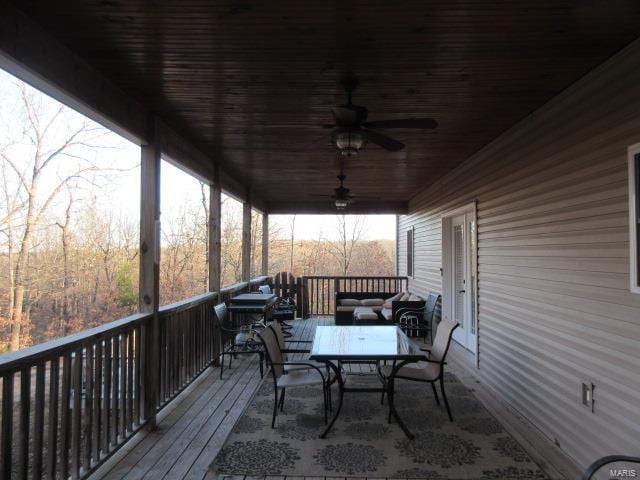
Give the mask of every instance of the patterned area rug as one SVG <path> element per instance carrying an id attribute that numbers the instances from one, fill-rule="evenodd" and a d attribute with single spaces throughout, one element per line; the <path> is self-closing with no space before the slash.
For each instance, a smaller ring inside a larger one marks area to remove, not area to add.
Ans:
<path id="1" fill-rule="evenodd" d="M 397 425 L 386 423 L 388 405 L 381 406 L 379 393 L 346 393 L 341 414 L 326 440 L 317 438 L 323 427 L 322 395 L 320 386 L 306 386 L 288 390 L 283 413 L 278 414 L 275 430 L 270 428 L 273 403 L 273 388 L 270 378 L 263 383 L 210 468 L 217 474 L 262 476 L 266 475 L 356 477 L 371 477 L 437 479 L 541 479 L 547 478 L 517 442 L 503 430 L 501 425 L 454 375 L 447 374 L 446 389 L 455 422 L 449 422 L 445 409 L 436 405 L 430 385 L 397 380 L 396 393 L 396 409 L 417 438 L 409 441 Z M 348 385 L 371 385 L 378 382 L 375 376 L 348 375 Z M 334 405 L 338 397 L 334 386 Z"/>

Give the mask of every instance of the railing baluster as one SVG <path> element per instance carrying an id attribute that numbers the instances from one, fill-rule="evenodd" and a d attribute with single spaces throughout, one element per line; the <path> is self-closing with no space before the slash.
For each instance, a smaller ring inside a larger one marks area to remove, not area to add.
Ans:
<path id="1" fill-rule="evenodd" d="M 111 392 L 112 364 L 113 338 L 109 338 L 105 340 L 104 347 L 104 375 L 103 400 L 104 404 L 102 412 L 102 450 L 105 455 L 109 453 L 111 440 L 111 419 L 112 415 L 111 408 Z"/>
<path id="2" fill-rule="evenodd" d="M 102 364 L 103 366 L 102 358 L 103 354 L 102 343 L 100 339 L 95 346 L 94 359 L 95 357 L 95 367 L 93 373 L 93 395 L 92 420 L 92 447 L 91 456 L 95 462 L 100 461 L 100 449 L 101 431 L 100 418 L 102 403 L 102 387 L 103 383 L 102 378 Z"/>
<path id="3" fill-rule="evenodd" d="M 26 479 L 28 475 L 29 461 L 29 440 L 30 412 L 31 400 L 30 396 L 31 390 L 31 368 L 27 367 L 20 370 L 20 410 L 19 427 L 17 432 L 18 440 L 18 461 L 17 470 L 18 478 L 22 479 Z"/>
<path id="4" fill-rule="evenodd" d="M 126 438 L 126 430 L 127 402 L 126 398 L 127 392 L 126 388 L 127 384 L 127 345 L 128 341 L 127 336 L 124 332 L 121 337 L 120 344 L 119 388 L 119 408 L 120 414 L 119 421 L 120 419 L 119 426 L 120 434 L 122 439 Z"/>
<path id="5" fill-rule="evenodd" d="M 141 334 L 142 328 L 140 326 L 134 330 L 135 341 L 134 342 L 134 357 L 135 361 L 134 374 L 134 388 L 133 392 L 134 400 L 134 421 L 135 425 L 140 425 L 141 415 L 140 416 L 142 402 L 140 385 L 141 387 L 141 360 L 142 356 L 141 345 Z"/>
<path id="6" fill-rule="evenodd" d="M 129 433 L 133 433 L 133 417 L 134 419 L 133 408 L 134 398 L 133 391 L 134 351 L 134 329 L 127 334 L 128 341 L 126 358 L 127 372 L 127 379 L 126 398 L 127 406 L 126 410 L 127 412 L 125 430 Z"/>
<path id="7" fill-rule="evenodd" d="M 47 464 L 46 462 L 47 474 L 47 478 L 53 480 L 56 476 L 58 433 L 58 417 L 59 381 L 59 357 L 55 356 L 50 362 L 49 383 L 49 407 L 48 432 Z"/>
<path id="8" fill-rule="evenodd" d="M 120 367 L 120 335 L 118 334 L 112 338 L 113 347 L 112 370 L 112 383 L 111 398 L 112 416 L 111 433 L 112 433 L 110 445 L 113 447 L 117 446 L 118 442 L 119 430 L 119 394 L 120 388 L 119 383 L 120 377 L 119 373 Z"/>
<path id="9" fill-rule="evenodd" d="M 70 432 L 70 419 L 69 410 L 71 382 L 71 353 L 66 353 L 63 358 L 62 375 L 62 383 L 60 407 L 60 466 L 59 464 L 60 476 L 67 479 L 69 468 L 69 454 Z"/>
<path id="10" fill-rule="evenodd" d="M 81 445 L 81 413 L 82 385 L 83 349 L 80 349 L 75 352 L 75 356 L 72 362 L 72 389 L 73 395 L 71 399 L 72 403 L 71 418 L 71 475 L 74 480 L 79 478 L 80 473 L 81 455 L 80 449 Z"/>
<path id="11" fill-rule="evenodd" d="M 85 351 L 84 378 L 84 406 L 83 413 L 81 417 L 82 425 L 82 442 L 83 446 L 82 451 L 82 469 L 87 472 L 91 464 L 92 440 L 92 420 L 93 398 L 93 372 L 94 352 L 93 345 L 88 345 Z"/>
<path id="12" fill-rule="evenodd" d="M 39 362 L 36 367 L 35 395 L 33 421 L 33 456 L 32 479 L 41 479 L 42 475 L 43 444 L 44 426 L 45 400 L 45 366 L 44 362 Z"/>
<path id="13" fill-rule="evenodd" d="M 13 433 L 13 408 L 14 372 L 9 372 L 2 377 L 2 424 L 0 436 L 0 441 L 2 452 L 1 457 L 2 465 L 0 470 L 4 479 L 10 479 L 12 471 L 12 453 L 13 443 L 12 439 Z"/>

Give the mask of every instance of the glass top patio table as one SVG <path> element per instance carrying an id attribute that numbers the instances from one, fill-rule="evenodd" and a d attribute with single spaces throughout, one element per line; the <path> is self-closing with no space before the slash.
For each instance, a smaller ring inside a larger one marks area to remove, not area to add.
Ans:
<path id="1" fill-rule="evenodd" d="M 400 418 L 394 406 L 394 378 L 398 370 L 408 363 L 416 362 L 427 359 L 425 353 L 400 329 L 394 326 L 317 326 L 309 359 L 324 362 L 333 370 L 338 384 L 339 392 L 338 405 L 330 422 L 320 437 L 325 438 L 340 414 L 345 392 L 384 392 L 388 394 L 389 406 L 389 422 L 393 415 L 396 420 L 409 439 L 414 437 Z M 386 379 L 378 372 L 382 381 L 381 388 L 359 387 L 346 387 L 339 366 L 341 362 L 361 362 L 376 361 L 389 360 L 395 361 L 392 372 Z"/>
<path id="2" fill-rule="evenodd" d="M 425 353 L 401 330 L 394 326 L 317 326 L 309 359 L 321 361 L 334 360 L 352 361 L 393 360 L 418 361 L 426 359 Z"/>

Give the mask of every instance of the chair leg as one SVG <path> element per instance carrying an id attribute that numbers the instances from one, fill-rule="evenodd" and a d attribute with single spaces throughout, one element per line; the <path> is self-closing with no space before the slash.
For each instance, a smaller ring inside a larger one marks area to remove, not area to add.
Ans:
<path id="1" fill-rule="evenodd" d="M 223 352 L 220 356 L 221 357 L 220 366 L 220 379 L 222 379 L 224 367 L 224 360 L 225 356 Z"/>
<path id="2" fill-rule="evenodd" d="M 278 395 L 277 386 L 275 389 L 275 393 L 274 406 L 272 420 L 271 428 L 275 428 L 275 423 L 277 414 L 278 406 Z"/>
<path id="3" fill-rule="evenodd" d="M 453 422 L 452 414 L 451 413 L 447 398 L 445 392 L 443 378 L 441 375 L 440 380 L 440 385 L 441 391 L 444 401 L 447 411 L 450 421 Z"/>
<path id="4" fill-rule="evenodd" d="M 436 402 L 437 405 L 440 406 L 440 403 L 436 387 L 434 382 L 431 382 L 431 384 L 434 395 Z"/>
<path id="5" fill-rule="evenodd" d="M 283 412 L 283 411 L 285 396 L 286 389 L 284 388 L 282 388 L 282 390 L 280 400 L 280 411 Z"/>
<path id="6" fill-rule="evenodd" d="M 260 375 L 262 379 L 264 376 L 264 369 L 263 365 L 264 361 L 264 355 L 261 353 L 259 353 L 259 362 L 260 362 L 259 366 L 260 370 Z"/>
<path id="7" fill-rule="evenodd" d="M 329 391 L 329 386 L 323 383 L 323 387 L 324 413 L 324 421 L 325 425 L 327 424 L 328 420 L 328 408 L 327 399 L 329 394 L 328 389 Z"/>
<path id="8" fill-rule="evenodd" d="M 385 393 L 386 392 L 382 391 L 381 398 L 381 405 L 384 405 L 384 401 Z"/>

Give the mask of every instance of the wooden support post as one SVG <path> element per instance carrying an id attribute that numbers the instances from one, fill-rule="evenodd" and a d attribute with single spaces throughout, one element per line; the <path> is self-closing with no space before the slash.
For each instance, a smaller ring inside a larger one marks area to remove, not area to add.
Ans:
<path id="1" fill-rule="evenodd" d="M 219 293 L 221 286 L 221 190 L 218 171 L 216 168 L 215 178 L 213 183 L 210 187 L 209 210 L 209 229 L 208 233 L 209 239 L 209 291 Z"/>
<path id="2" fill-rule="evenodd" d="M 262 250 L 261 275 L 269 275 L 269 226 L 268 222 L 269 220 L 269 216 L 267 213 L 263 213 L 262 218 Z"/>
<path id="3" fill-rule="evenodd" d="M 242 261 L 241 280 L 245 282 L 250 280 L 251 260 L 251 215 L 252 211 L 250 202 L 243 202 L 243 211 L 242 234 Z"/>
<path id="4" fill-rule="evenodd" d="M 160 173 L 161 155 L 157 132 L 157 121 L 153 118 L 149 123 L 149 130 L 146 144 L 141 147 L 141 199 L 140 222 L 140 262 L 139 285 L 139 311 L 153 314 L 152 320 L 147 324 L 145 352 L 144 403 L 144 416 L 148 423 L 149 428 L 153 429 L 156 425 L 156 408 L 158 400 L 159 324 L 159 277 L 160 255 Z"/>

